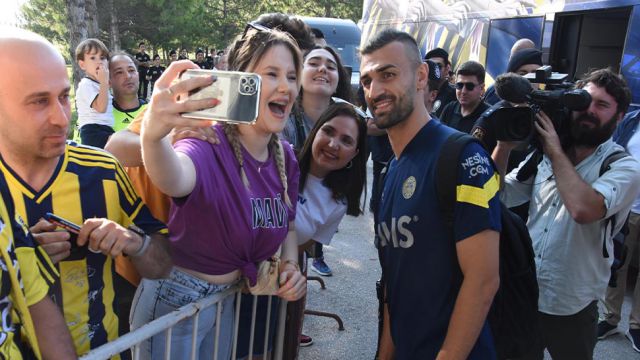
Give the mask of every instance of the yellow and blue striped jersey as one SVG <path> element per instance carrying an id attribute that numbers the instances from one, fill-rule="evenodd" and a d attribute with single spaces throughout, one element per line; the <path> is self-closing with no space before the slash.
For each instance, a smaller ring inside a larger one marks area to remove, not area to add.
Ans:
<path id="1" fill-rule="evenodd" d="M 122 167 L 113 156 L 103 150 L 68 142 L 65 151 L 48 183 L 37 192 L 25 182 L 2 160 L 0 166 L 7 179 L 17 214 L 23 217 L 29 226 L 34 226 L 48 211 L 80 225 L 88 218 L 106 218 L 114 221 L 125 227 L 134 224 L 148 233 L 167 233 L 166 227 L 154 218 L 135 191 Z M 49 294 L 61 308 L 78 354 L 83 354 L 118 337 L 117 296 L 114 286 L 115 262 L 112 258 L 99 253 L 88 252 L 77 260 L 64 260 L 59 263 L 60 280 Z"/>
<path id="2" fill-rule="evenodd" d="M 16 359 L 36 357 L 41 358 L 34 326 L 28 307 L 39 302 L 47 295 L 50 285 L 57 279 L 58 273 L 48 257 L 27 232 L 26 224 L 14 212 L 12 200 L 4 177 L 0 172 L 0 315 L 0 357 L 8 359 Z"/>

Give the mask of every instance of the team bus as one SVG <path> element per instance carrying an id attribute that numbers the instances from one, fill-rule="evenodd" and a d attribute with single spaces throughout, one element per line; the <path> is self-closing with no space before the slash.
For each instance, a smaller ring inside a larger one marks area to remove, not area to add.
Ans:
<path id="1" fill-rule="evenodd" d="M 623 74 L 632 91 L 632 108 L 640 107 L 640 0 L 464 0 L 458 1 L 436 0 L 364 0 L 363 15 L 361 22 L 363 43 L 372 34 L 387 27 L 393 27 L 406 31 L 415 37 L 423 53 L 439 46 L 449 52 L 453 68 L 467 60 L 475 60 L 484 64 L 487 71 L 487 82 L 491 83 L 496 76 L 506 71 L 510 49 L 514 42 L 521 38 L 531 39 L 542 52 L 545 64 L 551 65 L 554 71 L 568 74 L 573 81 L 592 68 L 609 67 Z"/>

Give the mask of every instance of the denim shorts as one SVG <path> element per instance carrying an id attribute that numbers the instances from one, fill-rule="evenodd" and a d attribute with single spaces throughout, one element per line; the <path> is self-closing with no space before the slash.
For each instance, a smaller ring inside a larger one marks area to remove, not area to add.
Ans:
<path id="1" fill-rule="evenodd" d="M 196 277 L 190 274 L 174 268 L 171 272 L 168 279 L 160 280 L 161 284 L 158 288 L 156 293 L 158 300 L 170 306 L 177 308 L 194 302 L 214 294 L 222 292 L 231 287 L 234 284 L 226 284 L 222 285 L 212 284 Z"/>
<path id="2" fill-rule="evenodd" d="M 209 283 L 184 272 L 174 268 L 171 272 L 168 279 L 154 280 L 143 279 L 139 286 L 133 301 L 130 318 L 131 330 L 138 328 L 151 321 L 201 299 L 226 290 L 234 284 L 217 285 Z M 212 358 L 211 352 L 214 347 L 216 323 L 220 322 L 220 334 L 218 346 L 218 354 L 220 359 L 225 359 L 229 357 L 232 343 L 234 311 L 234 302 L 235 296 L 231 294 L 216 305 L 201 310 L 198 319 L 198 328 L 196 344 L 196 358 Z M 173 326 L 171 341 L 171 358 L 179 358 L 190 357 L 194 322 L 192 318 L 184 320 Z M 140 359 L 151 359 L 164 358 L 165 334 L 163 332 L 140 344 Z M 216 319 L 217 306 L 222 306 L 221 319 Z"/>

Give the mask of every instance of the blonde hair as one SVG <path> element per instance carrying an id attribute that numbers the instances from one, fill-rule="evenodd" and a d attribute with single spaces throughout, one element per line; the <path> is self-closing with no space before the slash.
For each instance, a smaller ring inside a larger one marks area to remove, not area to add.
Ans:
<path id="1" fill-rule="evenodd" d="M 228 58 L 229 70 L 240 71 L 246 71 L 254 66 L 266 53 L 272 47 L 278 45 L 283 45 L 289 49 L 293 58 L 296 71 L 296 77 L 299 82 L 302 65 L 301 53 L 292 37 L 288 34 L 277 30 L 265 31 L 258 31 L 254 29 L 249 29 L 244 36 L 238 37 L 230 47 Z M 293 206 L 288 193 L 288 182 L 286 168 L 284 150 L 281 142 L 276 134 L 272 134 L 268 145 L 269 153 L 274 155 L 280 179 L 284 188 L 283 198 L 286 204 L 290 209 Z M 248 189 L 250 185 L 244 169 L 244 160 L 242 154 L 242 146 L 239 139 L 239 132 L 236 124 L 224 123 L 223 128 L 224 132 L 230 143 L 235 157 L 239 164 L 240 170 L 240 175 L 244 186 Z"/>
<path id="2" fill-rule="evenodd" d="M 284 188 L 283 195 L 286 205 L 290 208 L 292 207 L 292 203 L 288 193 L 288 183 L 285 160 L 284 150 L 281 142 L 276 134 L 272 134 L 268 146 L 269 152 L 274 155 L 280 179 Z M 242 146 L 239 139 L 239 132 L 236 124 L 224 123 L 223 128 L 224 132 L 230 143 L 235 157 L 239 164 L 241 180 L 246 188 L 249 189 L 250 185 L 244 167 L 244 159 L 242 153 Z"/>

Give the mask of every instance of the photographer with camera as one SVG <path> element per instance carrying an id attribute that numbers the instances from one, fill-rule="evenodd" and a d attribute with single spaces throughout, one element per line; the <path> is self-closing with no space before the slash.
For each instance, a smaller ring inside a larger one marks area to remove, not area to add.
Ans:
<path id="1" fill-rule="evenodd" d="M 541 347 L 525 358 L 542 359 L 546 347 L 553 358 L 571 358 L 592 359 L 595 345 L 598 316 L 597 301 L 604 295 L 610 274 L 612 246 L 611 237 L 621 228 L 633 201 L 640 190 L 640 164 L 628 155 L 613 162 L 601 173 L 601 166 L 611 155 L 624 149 L 612 141 L 611 135 L 630 104 L 630 92 L 624 80 L 609 69 L 598 69 L 587 74 L 575 87 L 586 90 L 592 99 L 587 109 L 579 111 L 571 111 L 567 119 L 569 129 L 566 140 L 561 141 L 553 121 L 543 112 L 536 113 L 534 125 L 543 154 L 534 174 L 521 181 L 516 176 L 525 162 L 505 177 L 502 199 L 509 207 L 529 202 L 529 219 L 527 224 L 533 243 L 539 289 L 539 318 L 543 335 Z M 499 141 L 492 156 L 500 172 L 504 174 L 509 154 L 516 144 L 511 141 Z"/>

